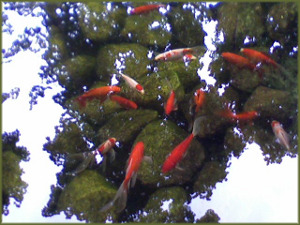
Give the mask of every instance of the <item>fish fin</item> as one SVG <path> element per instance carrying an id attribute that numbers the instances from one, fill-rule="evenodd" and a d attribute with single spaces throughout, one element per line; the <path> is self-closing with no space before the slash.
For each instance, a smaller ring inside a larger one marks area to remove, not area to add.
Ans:
<path id="1" fill-rule="evenodd" d="M 106 170 L 106 166 L 107 156 L 103 156 L 103 159 L 101 163 L 102 170 L 103 174 Z"/>
<path id="2" fill-rule="evenodd" d="M 73 175 L 73 176 L 78 174 L 79 173 L 83 171 L 89 166 L 93 164 L 95 160 L 94 154 L 92 152 L 88 152 L 88 154 L 85 154 L 83 155 L 84 159 L 82 163 L 74 170 L 70 172 L 65 173 L 68 175 Z"/>
<path id="3" fill-rule="evenodd" d="M 80 108 L 82 108 L 86 107 L 86 98 L 85 98 L 81 96 L 80 95 L 77 99 L 76 97 L 76 101 L 79 103 Z"/>
<path id="4" fill-rule="evenodd" d="M 100 209 L 100 212 L 104 212 L 111 208 L 116 202 L 117 212 L 121 212 L 126 206 L 127 198 L 128 187 L 124 187 L 124 181 L 120 186 L 113 200 L 109 202 Z"/>
<path id="5" fill-rule="evenodd" d="M 200 122 L 205 119 L 205 116 L 201 116 L 199 117 L 194 120 L 192 133 L 194 137 L 198 135 L 200 133 L 201 127 L 202 124 L 204 124 Z"/>
<path id="6" fill-rule="evenodd" d="M 137 173 L 135 172 L 133 172 L 132 177 L 130 183 L 130 187 L 134 187 L 136 182 L 137 177 Z"/>
<path id="7" fill-rule="evenodd" d="M 148 162 L 146 163 L 151 163 L 152 165 L 153 161 L 153 160 L 151 156 L 143 156 L 143 161 Z"/>
<path id="8" fill-rule="evenodd" d="M 116 154 L 114 149 L 113 148 L 109 151 L 110 157 L 110 162 L 113 162 L 115 159 L 115 154 Z"/>
<path id="9" fill-rule="evenodd" d="M 180 170 L 178 171 L 184 172 L 185 170 L 181 167 L 177 165 L 176 165 L 175 169 Z"/>

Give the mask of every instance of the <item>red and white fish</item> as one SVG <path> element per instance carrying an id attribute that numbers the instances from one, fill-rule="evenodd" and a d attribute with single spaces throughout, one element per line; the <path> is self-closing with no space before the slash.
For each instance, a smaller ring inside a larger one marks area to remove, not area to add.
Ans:
<path id="1" fill-rule="evenodd" d="M 134 186 L 139 168 L 144 157 L 144 143 L 142 142 L 138 142 L 134 147 L 129 157 L 127 164 L 125 179 L 124 180 L 120 186 L 113 200 L 111 201 L 100 209 L 100 212 L 104 212 L 110 208 L 116 203 L 118 213 L 119 212 L 121 212 L 126 206 L 127 201 L 127 197 L 130 185 L 131 185 L 132 188 Z"/>
<path id="2" fill-rule="evenodd" d="M 86 101 L 89 101 L 95 99 L 100 99 L 101 103 L 102 102 L 106 99 L 108 95 L 118 93 L 121 91 L 121 88 L 117 86 L 102 86 L 104 87 L 100 87 L 92 89 L 86 92 L 77 98 L 76 99 L 81 107 L 85 107 L 86 105 Z"/>
<path id="3" fill-rule="evenodd" d="M 65 173 L 68 175 L 75 175 L 83 171 L 89 166 L 95 163 L 95 155 L 99 154 L 103 157 L 102 166 L 103 170 L 105 170 L 106 164 L 106 159 L 108 154 L 110 154 L 110 159 L 112 162 L 115 158 L 115 152 L 113 148 L 115 146 L 116 142 L 116 138 L 110 138 L 104 142 L 100 145 L 98 146 L 96 150 L 89 152 L 80 153 L 69 155 L 68 157 L 73 159 L 77 158 L 79 159 L 83 159 L 82 163 L 77 167 L 74 171 Z"/>
<path id="4" fill-rule="evenodd" d="M 289 136 L 283 128 L 281 124 L 278 121 L 274 120 L 273 120 L 271 124 L 273 131 L 276 137 L 279 141 L 281 145 L 282 145 L 288 150 L 290 150 L 289 140 Z"/>
<path id="5" fill-rule="evenodd" d="M 257 66 L 248 59 L 242 56 L 238 55 L 234 53 L 228 52 L 224 52 L 221 54 L 224 59 L 230 63 L 235 65 L 236 66 L 241 69 L 246 68 L 250 69 L 251 70 L 255 70 Z"/>
<path id="6" fill-rule="evenodd" d="M 162 172 L 165 173 L 166 173 L 174 169 L 183 158 L 185 155 L 194 137 L 199 133 L 200 127 L 200 120 L 201 120 L 205 117 L 200 117 L 195 120 L 192 133 L 179 144 L 177 145 L 167 157 L 162 167 Z"/>
<path id="7" fill-rule="evenodd" d="M 165 104 L 165 113 L 166 115 L 170 115 L 171 112 L 174 111 L 178 109 L 177 105 L 176 101 L 177 103 L 176 96 L 174 90 L 172 90 L 166 103 Z"/>
<path id="8" fill-rule="evenodd" d="M 195 59 L 196 57 L 192 55 L 193 51 L 194 51 L 193 48 L 181 48 L 179 49 L 174 49 L 160 54 L 156 56 L 154 60 L 157 61 L 171 61 L 184 59 L 184 56 L 189 57 L 191 59 Z"/>
<path id="9" fill-rule="evenodd" d="M 244 54 L 251 60 L 256 63 L 260 63 L 259 62 L 267 64 L 272 65 L 276 68 L 279 66 L 273 59 L 264 53 L 262 53 L 262 52 L 247 48 L 241 48 L 240 52 L 241 51 Z"/>
<path id="10" fill-rule="evenodd" d="M 111 97 L 110 95 L 110 100 L 116 102 L 121 106 L 126 109 L 137 109 L 138 107 L 136 103 L 126 98 L 116 95 L 112 95 Z"/>
<path id="11" fill-rule="evenodd" d="M 130 15 L 138 15 L 150 12 L 151 11 L 161 8 L 166 8 L 167 6 L 163 4 L 148 4 L 150 5 L 145 5 L 133 8 L 130 12 Z"/>
<path id="12" fill-rule="evenodd" d="M 205 92 L 203 90 L 199 89 L 194 93 L 194 102 L 196 106 L 195 111 L 195 113 L 197 113 L 202 105 L 204 104 L 205 98 Z"/>
<path id="13" fill-rule="evenodd" d="M 143 87 L 136 81 L 130 77 L 124 74 L 120 73 L 120 75 L 129 86 L 134 89 L 138 91 L 139 93 L 144 94 L 145 92 Z"/>

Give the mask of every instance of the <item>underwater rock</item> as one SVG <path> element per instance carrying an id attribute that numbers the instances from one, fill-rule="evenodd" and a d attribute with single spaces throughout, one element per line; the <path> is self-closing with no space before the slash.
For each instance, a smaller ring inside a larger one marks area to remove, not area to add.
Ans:
<path id="1" fill-rule="evenodd" d="M 96 64 L 96 58 L 88 55 L 78 55 L 78 56 L 71 58 L 70 58 L 64 62 L 65 70 L 66 74 L 63 77 L 65 78 L 60 78 L 60 80 L 65 79 L 67 84 L 68 84 L 68 88 L 73 89 L 79 88 L 85 85 L 87 85 L 93 82 L 96 78 L 94 71 Z"/>
<path id="2" fill-rule="evenodd" d="M 291 114 L 292 104 L 296 104 L 296 102 L 291 102 L 289 92 L 273 89 L 261 86 L 258 86 L 255 90 L 244 105 L 244 111 L 250 111 L 254 110 L 258 112 L 261 117 L 271 118 L 280 121 L 286 120 Z"/>
<path id="3" fill-rule="evenodd" d="M 226 177 L 228 172 L 224 171 L 226 170 L 226 163 L 225 165 L 220 163 L 216 161 L 208 161 L 210 162 L 206 162 L 198 174 L 198 175 L 194 184 L 193 189 L 195 193 L 196 194 L 200 196 L 200 198 L 205 198 L 209 201 L 213 193 L 213 189 L 215 189 L 218 182 L 223 182 L 223 180 L 227 178 Z"/>
<path id="4" fill-rule="evenodd" d="M 259 76 L 260 76 L 258 72 L 252 71 L 248 69 L 241 69 L 233 68 L 231 71 L 231 73 L 230 82 L 232 86 L 238 89 L 246 92 L 250 92 L 254 91 L 256 87 L 260 85 L 261 80 Z"/>
<path id="5" fill-rule="evenodd" d="M 97 62 L 97 74 L 101 81 L 108 81 L 111 79 L 111 75 L 120 71 L 134 79 L 138 78 L 145 75 L 148 71 L 147 67 L 150 62 L 147 56 L 148 52 L 148 49 L 141 45 L 137 44 L 108 44 L 101 48 L 98 53 Z"/>
<path id="6" fill-rule="evenodd" d="M 225 151 L 230 152 L 232 152 L 235 157 L 239 158 L 239 157 L 242 153 L 243 152 L 246 145 L 246 141 L 247 141 L 244 135 L 239 129 L 232 127 L 231 127 L 227 129 L 224 139 L 224 147 Z"/>
<path id="7" fill-rule="evenodd" d="M 123 142 L 127 143 L 135 138 L 138 133 L 143 129 L 143 127 L 158 117 L 158 113 L 153 110 L 145 110 L 139 109 L 141 110 L 131 110 L 119 112 L 112 116 L 98 131 L 97 138 L 104 141 L 112 137 L 116 138 L 119 142 Z"/>
<path id="8" fill-rule="evenodd" d="M 155 187 L 158 186 L 164 186 L 174 184 L 182 184 L 188 181 L 190 181 L 196 170 L 201 166 L 205 156 L 204 154 L 204 150 L 200 142 L 195 137 L 191 144 L 186 155 L 178 165 L 182 169 L 174 169 L 164 176 L 161 171 L 163 164 L 166 158 L 176 146 L 186 138 L 189 134 L 170 120 L 164 121 L 160 120 L 149 123 L 136 138 L 135 143 L 143 141 L 145 145 L 145 150 L 144 155 L 152 157 L 152 163 L 148 162 L 143 162 L 138 173 L 138 177 L 143 184 Z"/>
<path id="9" fill-rule="evenodd" d="M 68 53 L 66 43 L 65 43 L 63 34 L 59 29 L 57 26 L 52 25 L 49 30 L 51 31 L 51 35 L 49 37 L 49 42 L 50 44 L 49 49 L 47 53 L 47 57 L 49 57 L 53 58 L 57 60 L 65 60 L 67 57 Z"/>
<path id="10" fill-rule="evenodd" d="M 196 223 L 218 223 L 220 219 L 220 216 L 219 218 L 218 214 L 215 213 L 214 210 L 210 209 L 208 209 L 205 214 L 205 215 L 201 217 L 202 218 L 196 220 Z"/>
<path id="11" fill-rule="evenodd" d="M 89 39 L 96 41 L 104 41 L 113 39 L 117 39 L 119 32 L 123 26 L 124 22 L 124 17 L 126 17 L 126 9 L 122 8 L 115 4 L 111 4 L 111 7 L 108 7 L 108 2 L 89 2 L 84 4 L 80 4 L 79 22 L 79 26 L 80 26 L 85 36 Z"/>
<path id="12" fill-rule="evenodd" d="M 185 191 L 182 187 L 171 187 L 169 188 L 163 188 L 159 189 L 151 195 L 144 209 L 143 213 L 140 217 L 140 222 L 149 223 L 194 223 L 194 214 L 191 210 L 189 206 L 185 205 L 187 201 L 187 195 Z"/>
<path id="13" fill-rule="evenodd" d="M 86 170 L 75 177 L 63 190 L 59 198 L 57 205 L 59 211 L 64 211 L 68 217 L 72 217 L 72 215 L 76 215 L 78 220 L 84 220 L 87 222 L 102 223 L 107 220 L 107 213 L 100 213 L 99 211 L 105 204 L 107 202 L 114 198 L 117 190 L 103 177 L 96 171 Z M 111 220 L 116 221 L 116 216 L 115 211 L 111 210 L 110 209 L 109 213 Z"/>
<path id="14" fill-rule="evenodd" d="M 161 14 L 157 11 L 153 11 L 148 13 L 139 15 L 131 15 L 126 18 L 125 24 L 124 28 L 121 33 L 121 36 L 129 41 L 137 43 L 145 46 L 154 45 L 160 47 L 165 47 L 170 41 L 172 35 L 170 25 L 168 22 L 167 17 Z"/>
<path id="15" fill-rule="evenodd" d="M 121 87 L 122 91 L 122 95 L 128 98 L 137 103 L 139 107 L 141 106 L 147 108 L 155 109 L 162 112 L 164 108 L 163 105 L 167 100 L 172 90 L 174 90 L 176 95 L 177 103 L 183 100 L 184 92 L 183 87 L 180 81 L 179 77 L 177 73 L 173 71 L 169 71 L 163 70 L 165 71 L 154 72 L 146 76 L 141 77 L 137 80 L 143 87 L 145 91 L 145 95 L 142 95 L 135 90 L 131 88 L 126 84 L 122 83 Z"/>
<path id="16" fill-rule="evenodd" d="M 258 43 L 262 41 L 263 35 L 266 29 L 263 22 L 264 16 L 262 8 L 260 3 L 253 3 L 227 2 L 218 7 L 218 18 L 219 22 L 217 26 L 217 31 L 223 33 L 224 37 L 224 42 L 222 42 L 228 46 L 242 46 L 246 38 L 251 42 L 255 42 Z"/>
<path id="17" fill-rule="evenodd" d="M 273 5 L 270 10 L 268 15 L 267 22 L 267 30 L 269 35 L 272 39 L 277 40 L 282 44 L 286 44 L 290 42 L 291 41 L 291 37 L 297 36 L 297 20 L 298 11 L 297 4 L 294 2 L 277 2 L 279 3 Z"/>
<path id="18" fill-rule="evenodd" d="M 181 8 L 177 7 L 172 8 L 168 15 L 171 25 L 173 34 L 176 39 L 182 43 L 189 47 L 192 47 L 198 45 L 203 45 L 204 43 L 204 37 L 206 36 L 206 32 L 203 30 L 201 22 L 198 18 L 195 18 L 195 11 L 193 14 L 193 9 L 190 7 L 184 7 L 182 6 Z M 202 11 L 197 10 L 200 14 L 205 12 L 202 12 L 206 9 L 202 7 Z"/>

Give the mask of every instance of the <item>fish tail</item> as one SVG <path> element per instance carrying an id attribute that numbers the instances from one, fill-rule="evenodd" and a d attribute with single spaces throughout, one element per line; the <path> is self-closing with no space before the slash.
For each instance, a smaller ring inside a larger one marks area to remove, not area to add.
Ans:
<path id="1" fill-rule="evenodd" d="M 81 96 L 80 95 L 77 99 L 76 97 L 76 100 L 79 104 L 81 108 L 84 108 L 86 105 L 86 98 L 85 98 Z"/>
<path id="2" fill-rule="evenodd" d="M 200 122 L 204 119 L 206 118 L 203 116 L 201 116 L 199 117 L 198 118 L 194 120 L 192 133 L 194 137 L 200 133 L 201 129 L 201 124 L 204 124 Z"/>
<path id="3" fill-rule="evenodd" d="M 116 204 L 117 212 L 121 212 L 126 206 L 127 201 L 128 189 L 128 185 L 125 185 L 124 181 L 120 186 L 113 200 L 108 203 L 101 208 L 100 211 L 100 212 L 104 212 L 111 208 L 114 204 L 115 206 Z"/>

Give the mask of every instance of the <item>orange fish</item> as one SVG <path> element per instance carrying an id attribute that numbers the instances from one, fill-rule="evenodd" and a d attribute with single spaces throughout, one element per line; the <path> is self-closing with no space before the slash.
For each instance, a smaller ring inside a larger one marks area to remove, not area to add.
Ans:
<path id="1" fill-rule="evenodd" d="M 219 113 L 218 114 L 226 118 L 236 121 L 250 121 L 254 119 L 259 116 L 259 113 L 256 111 L 250 111 L 237 114 L 232 112 L 229 107 L 227 109 Z"/>
<path id="2" fill-rule="evenodd" d="M 111 97 L 110 95 L 110 100 L 116 102 L 121 106 L 126 109 L 137 109 L 138 107 L 136 103 L 130 100 L 120 96 L 116 95 L 112 95 Z"/>
<path id="3" fill-rule="evenodd" d="M 105 142 L 100 145 L 94 153 L 95 155 L 97 152 L 101 153 L 102 156 L 106 155 L 109 151 L 113 150 L 113 146 L 114 147 L 116 142 L 116 138 L 109 138 L 109 139 L 105 141 Z"/>
<path id="4" fill-rule="evenodd" d="M 239 69 L 246 68 L 253 70 L 257 69 L 256 68 L 256 65 L 254 64 L 248 59 L 242 56 L 229 52 L 224 52 L 221 54 L 223 58 L 224 58 L 229 62 L 232 64 L 236 65 Z"/>
<path id="5" fill-rule="evenodd" d="M 282 145 L 288 150 L 290 150 L 289 139 L 289 137 L 285 130 L 283 128 L 281 124 L 277 121 L 273 120 L 271 124 L 273 131 L 276 137 L 279 141 L 281 145 Z"/>
<path id="6" fill-rule="evenodd" d="M 173 149 L 166 159 L 162 167 L 162 172 L 165 173 L 169 172 L 170 171 L 175 168 L 185 155 L 193 139 L 199 132 L 200 127 L 200 123 L 199 122 L 205 117 L 200 117 L 196 119 L 194 123 L 193 132 L 185 139 Z"/>
<path id="7" fill-rule="evenodd" d="M 175 110 L 177 110 L 176 98 L 175 94 L 176 93 L 172 90 L 168 99 L 165 105 L 165 113 L 166 115 L 170 115 L 171 112 Z"/>
<path id="8" fill-rule="evenodd" d="M 183 59 L 184 56 L 192 58 L 194 57 L 190 54 L 193 53 L 193 48 L 179 48 L 181 49 L 176 49 L 165 52 L 160 54 L 156 56 L 154 60 L 159 61 L 171 61 Z M 194 58 L 196 58 L 195 56 Z"/>
<path id="9" fill-rule="evenodd" d="M 105 100 L 109 94 L 113 94 L 117 93 L 121 91 L 120 87 L 116 86 L 102 86 L 104 87 L 95 88 L 88 91 L 83 94 L 76 99 L 79 103 L 81 107 L 85 107 L 86 105 L 86 101 L 88 101 L 92 100 L 96 98 L 101 100 L 102 103 Z"/>
<path id="10" fill-rule="evenodd" d="M 138 15 L 150 12 L 151 11 L 161 8 L 161 7 L 166 8 L 166 5 L 162 4 L 150 4 L 148 5 L 140 6 L 132 9 L 130 12 L 131 15 Z"/>
<path id="11" fill-rule="evenodd" d="M 205 100 L 205 92 L 200 89 L 198 89 L 194 94 L 194 103 L 196 104 L 195 113 L 197 113 L 198 112 L 200 108 L 203 104 Z"/>
<path id="12" fill-rule="evenodd" d="M 139 93 L 144 94 L 144 88 L 138 83 L 133 79 L 130 77 L 124 74 L 120 73 L 121 76 L 130 87 L 133 88 L 139 92 Z"/>
<path id="13" fill-rule="evenodd" d="M 131 183 L 131 187 L 133 187 L 135 183 L 136 177 L 138 171 L 144 156 L 144 143 L 142 142 L 138 142 L 133 149 L 128 160 L 125 178 L 118 190 L 113 200 L 111 201 L 103 207 L 101 208 L 100 212 L 103 212 L 107 210 L 112 207 L 115 203 L 116 202 L 117 207 L 117 211 L 120 212 L 126 207 L 127 198 L 128 190 Z"/>
<path id="14" fill-rule="evenodd" d="M 246 48 L 241 48 L 241 50 L 240 51 L 253 61 L 256 63 L 260 63 L 259 62 L 272 65 L 276 68 L 278 67 L 278 64 L 268 56 L 267 55 L 263 53 L 252 49 Z"/>

